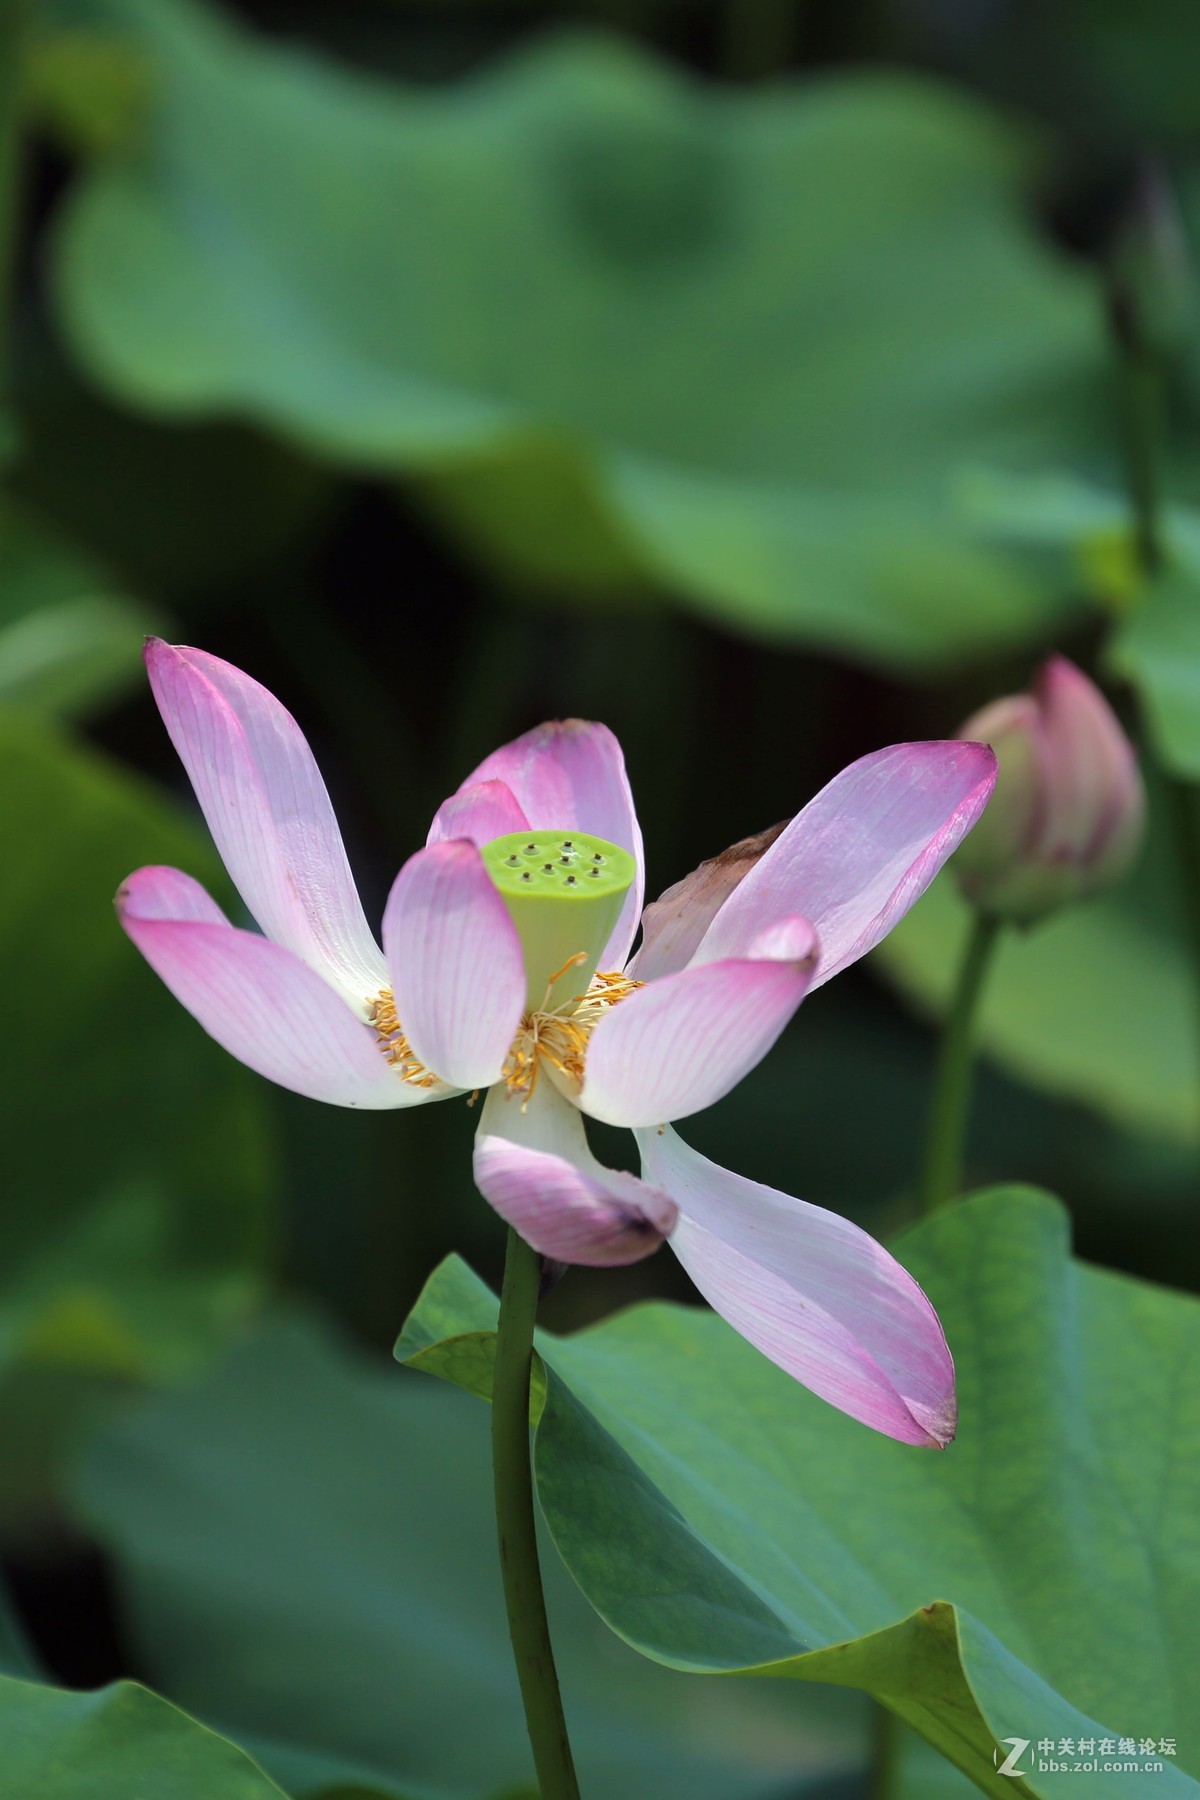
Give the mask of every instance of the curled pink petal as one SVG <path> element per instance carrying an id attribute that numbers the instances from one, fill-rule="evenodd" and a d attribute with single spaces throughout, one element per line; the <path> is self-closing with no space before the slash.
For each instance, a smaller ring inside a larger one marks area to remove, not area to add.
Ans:
<path id="1" fill-rule="evenodd" d="M 937 1316 L 919 1285 L 886 1250 L 855 1225 L 837 1215 L 731 1173 L 701 1157 L 668 1128 L 637 1133 L 646 1179 L 672 1196 L 680 1213 L 669 1243 L 704 1298 L 751 1344 L 820 1397 L 873 1429 L 906 1443 L 941 1448 L 953 1438 L 956 1421 L 954 1366 Z"/>
<path id="2" fill-rule="evenodd" d="M 639 1127 L 681 1118 L 707 1107 L 732 1089 L 773 1045 L 812 982 L 818 951 L 815 935 L 806 919 L 778 920 L 751 943 L 747 957 L 696 965 L 647 984 L 616 1005 L 596 1023 L 588 1043 L 579 1106 L 593 1117 L 612 1124 Z"/>
<path id="3" fill-rule="evenodd" d="M 459 1088 L 487 1087 L 498 1079 L 524 1011 L 526 978 L 520 940 L 502 898 L 488 876 L 477 847 L 466 840 L 455 840 L 428 846 L 410 858 L 397 876 L 386 906 L 383 931 L 397 1016 L 419 1061 Z"/>
<path id="4" fill-rule="evenodd" d="M 428 844 L 457 839 L 467 839 L 481 848 L 495 838 L 528 829 L 529 822 L 506 782 L 497 779 L 479 782 L 461 789 L 440 807 L 432 823 L 427 840 Z"/>
<path id="5" fill-rule="evenodd" d="M 696 952 L 694 964 L 745 955 L 750 941 L 781 914 L 800 913 L 811 920 L 820 940 L 820 960 L 812 985 L 817 987 L 875 946 L 914 904 L 985 807 L 995 781 L 996 759 L 984 744 L 947 741 L 895 745 L 860 759 L 837 776 L 804 808 L 737 885 L 717 913 Z"/>
<path id="6" fill-rule="evenodd" d="M 181 871 L 153 866 L 133 873 L 117 895 L 117 911 L 124 929 L 175 996 L 221 1046 L 260 1075 L 306 1097 L 348 1107 L 388 1109 L 445 1097 L 444 1085 L 425 1089 L 405 1082 L 386 1061 L 369 1026 L 360 1020 L 340 994 L 289 950 L 253 933 L 233 927 L 200 885 Z"/>
<path id="7" fill-rule="evenodd" d="M 501 1089 L 492 1089 L 481 1119 L 474 1152 L 474 1174 L 479 1191 L 534 1249 L 559 1261 L 596 1266 L 618 1266 L 641 1260 L 657 1249 L 676 1222 L 676 1208 L 668 1198 L 629 1173 L 605 1169 L 590 1152 L 579 1112 L 551 1088 L 540 1085 L 527 1110 Z"/>
<path id="8" fill-rule="evenodd" d="M 499 778 L 513 793 L 531 829 L 573 830 L 602 837 L 633 854 L 637 865 L 637 877 L 600 961 L 602 970 L 623 968 L 640 918 L 644 886 L 642 838 L 619 742 L 607 726 L 570 718 L 541 725 L 493 753 L 470 776 L 464 787 Z"/>
<path id="9" fill-rule="evenodd" d="M 386 983 L 384 962 L 366 922 L 325 785 L 307 743 L 294 719 L 265 688 L 231 665 L 204 652 L 151 639 L 144 652 L 152 689 L 173 743 L 184 764 L 215 843 L 245 903 L 264 932 L 328 979 L 361 1011 Z"/>

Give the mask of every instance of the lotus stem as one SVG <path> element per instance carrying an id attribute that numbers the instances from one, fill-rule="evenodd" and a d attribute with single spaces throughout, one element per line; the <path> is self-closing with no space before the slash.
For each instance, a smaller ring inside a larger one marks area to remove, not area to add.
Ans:
<path id="1" fill-rule="evenodd" d="M 904 1724 L 882 1701 L 877 1699 L 873 1703 L 870 1762 L 867 1790 L 867 1800 L 893 1800 L 898 1791 Z"/>
<path id="2" fill-rule="evenodd" d="M 534 1326 L 542 1272 L 542 1257 L 510 1227 L 497 1333 L 492 1402 L 493 1473 L 500 1557 L 509 1628 L 530 1741 L 542 1800 L 580 1800 L 550 1637 L 539 1562 L 531 1464 L 529 1415 Z"/>
<path id="3" fill-rule="evenodd" d="M 988 915 L 976 913 L 961 963 L 952 1002 L 944 1027 L 939 1050 L 922 1177 L 922 1210 L 928 1214 L 952 1201 L 960 1189 L 972 1081 L 974 1028 L 977 1008 L 1000 931 L 1000 921 Z"/>

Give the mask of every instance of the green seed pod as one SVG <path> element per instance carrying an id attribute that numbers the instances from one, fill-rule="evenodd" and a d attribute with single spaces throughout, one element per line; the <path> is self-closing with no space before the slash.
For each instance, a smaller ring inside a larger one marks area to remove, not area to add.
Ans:
<path id="1" fill-rule="evenodd" d="M 504 901 L 522 942 L 527 978 L 527 1009 L 559 1010 L 584 995 L 636 875 L 636 862 L 628 852 L 602 839 L 573 832 L 532 831 L 495 838 L 481 849 L 485 868 Z"/>

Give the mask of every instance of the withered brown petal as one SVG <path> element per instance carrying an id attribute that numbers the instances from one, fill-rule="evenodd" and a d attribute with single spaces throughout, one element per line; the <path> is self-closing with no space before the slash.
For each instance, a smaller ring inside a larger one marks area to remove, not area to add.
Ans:
<path id="1" fill-rule="evenodd" d="M 791 821 L 785 820 L 736 842 L 674 884 L 643 911 L 641 945 L 629 972 L 645 982 L 686 967 L 719 908 Z"/>

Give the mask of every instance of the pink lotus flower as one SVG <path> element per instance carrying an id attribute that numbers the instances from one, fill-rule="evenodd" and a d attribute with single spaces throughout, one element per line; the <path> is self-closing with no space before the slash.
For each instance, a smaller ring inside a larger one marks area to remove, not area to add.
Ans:
<path id="1" fill-rule="evenodd" d="M 234 927 L 195 880 L 172 868 L 142 868 L 123 885 L 117 901 L 123 927 L 179 1000 L 226 1050 L 271 1080 L 311 1098 L 359 1108 L 404 1108 L 486 1089 L 475 1145 L 475 1179 L 486 1198 L 539 1252 L 570 1262 L 619 1265 L 669 1242 L 701 1293 L 753 1345 L 823 1398 L 878 1430 L 910 1443 L 943 1446 L 954 1433 L 954 1367 L 935 1313 L 918 1285 L 880 1245 L 843 1218 L 719 1168 L 688 1147 L 669 1125 L 724 1096 L 768 1051 L 806 993 L 874 947 L 915 901 L 987 803 L 996 766 L 989 749 L 959 742 L 898 745 L 863 758 L 839 775 L 789 825 L 707 863 L 646 912 L 641 952 L 626 964 L 641 915 L 642 841 L 619 746 L 605 726 L 572 720 L 541 726 L 491 755 L 437 812 L 426 845 L 401 868 L 384 911 L 382 954 L 366 924 L 325 787 L 300 728 L 269 692 L 209 654 L 151 641 L 146 658 L 155 697 L 228 870 L 264 935 Z M 586 1144 L 584 1115 L 635 1129 L 643 1177 L 602 1167 Z"/>

